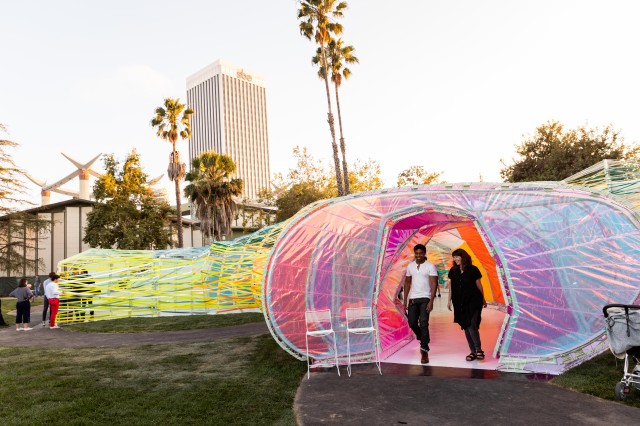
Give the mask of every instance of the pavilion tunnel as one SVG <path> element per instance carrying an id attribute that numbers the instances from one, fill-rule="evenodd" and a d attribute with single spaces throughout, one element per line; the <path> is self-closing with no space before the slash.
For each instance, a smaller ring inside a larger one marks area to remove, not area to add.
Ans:
<path id="1" fill-rule="evenodd" d="M 487 274 L 483 284 L 489 303 L 507 313 L 494 352 L 499 358 L 498 370 L 558 373 L 607 349 L 600 309 L 607 303 L 633 303 L 638 301 L 640 285 L 640 226 L 636 212 L 621 199 L 601 196 L 597 192 L 560 183 L 503 184 L 480 184 L 426 186 L 380 191 L 318 202 L 291 219 L 276 241 L 267 263 L 263 283 L 263 310 L 272 334 L 284 349 L 299 359 L 305 358 L 305 310 L 330 309 L 337 338 L 337 355 L 343 363 L 347 355 L 345 309 L 349 307 L 373 307 L 382 359 L 411 333 L 395 300 L 414 244 L 427 242 L 430 250 L 452 236 L 464 242 Z M 309 353 L 316 359 L 334 356 L 328 341 L 315 339 L 309 342 Z M 351 352 L 366 358 L 371 352 L 371 342 L 351 345 Z"/>
<path id="2" fill-rule="evenodd" d="M 441 284 L 445 281 L 448 271 L 451 266 L 451 252 L 457 248 L 463 248 L 471 255 L 473 262 L 480 270 L 483 276 L 481 280 L 486 300 L 493 307 L 506 311 L 505 299 L 496 270 L 496 263 L 480 234 L 472 217 L 460 212 L 444 213 L 441 208 L 439 212 L 428 210 L 406 217 L 401 216 L 398 220 L 388 221 L 389 230 L 382 263 L 379 290 L 375 297 L 378 317 L 378 328 L 381 346 L 381 355 L 383 359 L 392 354 L 400 347 L 414 339 L 397 296 L 403 284 L 408 263 L 413 260 L 413 247 L 417 244 L 424 244 L 427 248 L 427 259 L 436 266 Z M 485 342 L 486 347 L 494 346 L 495 342 Z M 392 243 L 401 240 L 400 244 Z"/>

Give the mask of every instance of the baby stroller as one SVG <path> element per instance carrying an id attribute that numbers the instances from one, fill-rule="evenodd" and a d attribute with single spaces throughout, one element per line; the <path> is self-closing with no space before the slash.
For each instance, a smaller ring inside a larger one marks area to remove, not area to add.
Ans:
<path id="1" fill-rule="evenodd" d="M 609 304 L 603 307 L 603 313 L 605 318 L 607 335 L 611 352 L 618 358 L 625 360 L 623 376 L 620 382 L 615 385 L 615 395 L 617 399 L 624 400 L 629 394 L 631 385 L 640 390 L 640 305 Z M 630 372 L 632 362 L 634 366 Z"/>

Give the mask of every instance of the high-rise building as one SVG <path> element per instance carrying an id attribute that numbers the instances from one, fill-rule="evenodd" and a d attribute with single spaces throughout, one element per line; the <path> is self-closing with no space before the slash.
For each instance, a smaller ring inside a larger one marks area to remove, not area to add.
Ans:
<path id="1" fill-rule="evenodd" d="M 189 145 L 189 162 L 201 153 L 212 150 L 230 156 L 237 165 L 236 175 L 244 181 L 244 190 L 243 197 L 254 199 L 262 188 L 269 188 L 270 174 L 265 85 L 262 77 L 241 67 L 219 60 L 187 78 L 187 102 L 195 112 L 191 120 L 192 133 Z"/>

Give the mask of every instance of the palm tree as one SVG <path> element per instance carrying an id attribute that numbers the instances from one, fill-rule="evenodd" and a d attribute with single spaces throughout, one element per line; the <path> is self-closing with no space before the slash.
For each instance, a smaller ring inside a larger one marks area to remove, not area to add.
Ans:
<path id="1" fill-rule="evenodd" d="M 345 195 L 350 193 L 349 178 L 346 157 L 346 146 L 344 138 L 339 97 L 339 88 L 342 83 L 342 79 L 348 79 L 351 74 L 350 69 L 344 66 L 344 63 L 348 64 L 359 63 L 358 59 L 353 53 L 356 49 L 352 46 L 343 46 L 343 41 L 340 39 L 332 39 L 326 47 L 327 65 L 331 73 L 331 79 L 334 84 L 340 134 L 340 146 L 342 157 Z M 312 61 L 315 66 L 321 64 L 321 51 L 319 47 Z M 324 79 L 326 73 L 325 68 L 321 65 L 317 75 Z"/>
<path id="2" fill-rule="evenodd" d="M 213 234 L 214 240 L 220 240 L 222 235 L 230 233 L 232 220 L 238 209 L 233 197 L 241 195 L 243 188 L 243 183 L 242 179 L 232 177 L 236 170 L 236 165 L 231 157 L 219 154 L 214 151 L 207 151 L 192 160 L 191 170 L 186 174 L 186 181 L 190 182 L 185 188 L 184 192 L 196 208 L 196 216 L 200 221 L 202 233 L 208 238 Z"/>
<path id="3" fill-rule="evenodd" d="M 176 207 L 177 211 L 178 245 L 179 249 L 183 247 L 182 213 L 181 204 L 180 181 L 185 175 L 185 165 L 180 159 L 180 155 L 176 148 L 176 143 L 180 137 L 181 140 L 188 139 L 191 135 L 191 131 L 190 118 L 194 111 L 185 105 L 180 103 L 179 99 L 166 98 L 164 101 L 164 107 L 158 107 L 155 111 L 155 116 L 151 121 L 151 126 L 157 129 L 157 135 L 162 139 L 168 141 L 172 144 L 172 151 L 170 155 L 170 160 L 167 172 L 169 179 L 175 182 Z"/>
<path id="4" fill-rule="evenodd" d="M 299 26 L 301 34 L 311 40 L 313 36 L 313 40 L 320 46 L 321 56 L 321 64 L 326 69 L 327 59 L 325 47 L 329 42 L 332 34 L 338 35 L 342 33 L 342 24 L 334 22 L 330 19 L 343 17 L 343 10 L 347 8 L 347 3 L 343 1 L 339 2 L 336 0 L 299 0 L 300 8 L 298 11 Z M 332 112 L 328 76 L 324 76 L 328 107 L 328 121 L 332 138 L 332 145 L 338 193 L 341 196 L 345 194 L 336 141 L 334 124 L 334 120 Z"/>

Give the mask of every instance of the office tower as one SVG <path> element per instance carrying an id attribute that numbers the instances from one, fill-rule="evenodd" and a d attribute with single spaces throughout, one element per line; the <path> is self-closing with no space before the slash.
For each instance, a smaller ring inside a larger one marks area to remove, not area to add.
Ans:
<path id="1" fill-rule="evenodd" d="M 192 134 L 189 144 L 189 162 L 201 153 L 212 150 L 230 156 L 236 164 L 237 168 L 236 176 L 244 181 L 243 198 L 254 199 L 262 188 L 269 188 L 270 175 L 265 87 L 264 80 L 261 76 L 232 64 L 219 60 L 187 78 L 187 103 L 196 112 L 192 117 Z"/>

